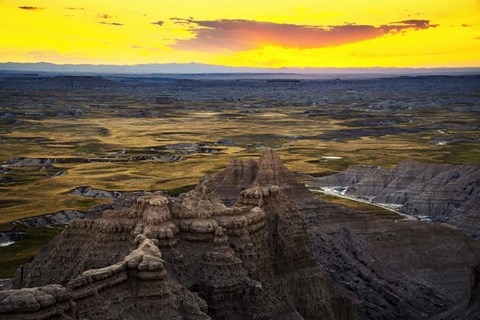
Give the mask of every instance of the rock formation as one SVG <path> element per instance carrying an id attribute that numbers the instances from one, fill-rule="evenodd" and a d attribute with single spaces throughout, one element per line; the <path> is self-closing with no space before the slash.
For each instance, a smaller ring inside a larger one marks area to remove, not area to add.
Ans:
<path id="1" fill-rule="evenodd" d="M 287 169 L 283 164 L 281 160 L 273 150 L 266 150 L 262 155 L 258 162 L 250 159 L 245 161 L 234 159 L 225 170 L 217 174 L 215 178 L 216 192 L 220 198 L 226 205 L 230 205 L 234 203 L 241 191 L 256 186 L 280 186 L 289 197 L 295 201 L 305 202 L 312 199 L 312 194 L 301 184 L 297 180 L 294 174 Z"/>
<path id="2" fill-rule="evenodd" d="M 449 306 L 462 302 L 462 294 L 469 286 L 469 276 L 464 271 L 480 259 L 480 244 L 456 230 L 414 221 L 397 223 L 324 203 L 314 198 L 285 167 L 273 151 L 265 151 L 258 162 L 234 160 L 225 170 L 214 176 L 205 176 L 195 189 L 178 197 L 170 197 L 161 192 L 141 195 L 127 205 L 113 205 L 96 219 L 72 220 L 64 231 L 31 262 L 18 269 L 13 284 L 15 289 L 0 292 L 0 318 L 17 319 L 225 319 L 281 319 L 285 320 L 316 319 L 424 319 L 447 311 Z M 451 258 L 444 258 L 443 248 L 451 253 Z"/>
<path id="3" fill-rule="evenodd" d="M 46 227 L 54 225 L 65 224 L 72 220 L 78 219 L 82 219 L 85 217 L 85 213 L 80 211 L 74 210 L 63 210 L 52 214 L 48 214 L 40 216 L 32 217 L 17 220 L 13 223 L 16 224 L 23 225 L 29 227 Z"/>
<path id="4" fill-rule="evenodd" d="M 103 268 L 87 270 L 69 281 L 66 286 L 54 284 L 41 287 L 0 292 L 0 315 L 5 314 L 11 319 L 49 319 L 53 318 L 76 319 L 150 319 L 156 317 L 168 319 L 210 319 L 205 313 L 206 309 L 205 303 L 194 294 L 171 279 L 165 270 L 159 249 L 153 241 L 140 234 L 135 240 L 138 244 L 137 249 L 133 250 L 121 261 Z"/>
<path id="5" fill-rule="evenodd" d="M 480 237 L 480 164 L 469 164 L 457 165 L 422 163 L 407 161 L 401 163 L 390 171 L 374 166 L 352 166 L 344 172 L 329 176 L 316 179 L 311 183 L 312 187 L 342 188 L 346 195 L 370 200 L 375 203 L 392 204 L 400 206 L 399 210 L 407 214 L 432 221 L 445 222 L 459 228 L 474 237 Z"/>
<path id="6" fill-rule="evenodd" d="M 432 320 L 452 320 L 456 319 L 469 320 L 480 320 L 480 263 L 472 267 L 470 278 L 470 289 L 466 298 L 463 302 L 451 309 L 439 315 L 435 316 Z"/>

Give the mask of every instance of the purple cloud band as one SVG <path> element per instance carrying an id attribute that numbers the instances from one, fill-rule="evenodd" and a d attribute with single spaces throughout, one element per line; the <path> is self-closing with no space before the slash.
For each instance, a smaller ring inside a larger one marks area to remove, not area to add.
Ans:
<path id="1" fill-rule="evenodd" d="M 292 48 L 304 48 L 302 49 L 329 47 L 377 38 L 389 34 L 395 34 L 403 32 L 427 29 L 437 27 L 428 20 L 407 20 L 395 22 L 379 26 L 348 24 L 332 26 L 311 26 L 291 24 L 285 24 L 247 20 L 198 20 L 173 18 L 173 22 L 185 26 L 193 32 L 195 36 L 191 39 L 179 40 L 171 46 L 177 49 L 201 51 L 213 51 L 224 50 L 241 51 L 253 49 L 268 45 Z"/>

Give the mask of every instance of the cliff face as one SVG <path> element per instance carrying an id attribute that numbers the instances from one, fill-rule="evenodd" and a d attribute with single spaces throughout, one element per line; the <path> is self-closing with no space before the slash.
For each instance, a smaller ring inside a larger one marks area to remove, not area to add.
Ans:
<path id="1" fill-rule="evenodd" d="M 430 164 L 407 161 L 400 164 L 390 171 L 375 166 L 354 166 L 341 173 L 316 179 L 312 183 L 313 187 L 346 188 L 345 195 L 368 199 L 375 203 L 379 203 L 399 205 L 401 211 L 411 215 L 434 221 L 446 222 L 457 227 L 473 237 L 480 237 L 480 164 L 451 165 L 445 164 Z"/>
<path id="2" fill-rule="evenodd" d="M 157 193 L 139 196 L 133 204 L 113 206 L 114 210 L 105 210 L 98 219 L 73 220 L 58 238 L 30 263 L 19 269 L 15 277 L 14 290 L 0 292 L 0 318 L 17 319 L 199 319 L 423 319 L 444 312 L 449 306 L 461 301 L 463 291 L 469 287 L 469 276 L 466 270 L 480 259 L 480 247 L 477 242 L 457 231 L 420 222 L 392 222 L 323 203 L 315 199 L 284 166 L 274 152 L 267 150 L 258 161 L 233 161 L 226 169 L 215 176 L 205 176 L 195 189 L 176 198 Z M 447 259 L 441 246 L 454 253 Z"/>
<path id="3" fill-rule="evenodd" d="M 464 299 L 464 295 L 470 286 L 469 269 L 480 260 L 480 245 L 477 241 L 455 229 L 439 225 L 423 222 L 401 220 L 397 222 L 379 219 L 370 215 L 325 204 L 317 206 L 314 210 L 304 210 L 309 222 L 309 234 L 314 244 L 317 261 L 330 275 L 339 288 L 352 298 L 357 307 L 359 319 L 427 319 L 451 307 Z"/>
<path id="4" fill-rule="evenodd" d="M 138 245 L 136 249 L 130 252 L 123 260 L 103 268 L 95 269 L 90 269 L 71 279 L 65 287 L 60 285 L 48 285 L 40 287 L 0 292 L 0 314 L 10 319 L 120 319 L 148 319 L 160 316 L 167 319 L 185 318 L 190 319 L 210 319 L 206 314 L 207 306 L 200 298 L 172 279 L 167 273 L 164 267 L 160 251 L 154 241 L 140 234 L 135 240 Z"/>
<path id="5" fill-rule="evenodd" d="M 457 319 L 468 320 L 476 320 L 480 319 L 480 264 L 477 264 L 472 268 L 470 276 L 470 289 L 466 298 L 460 303 L 451 309 L 432 318 L 432 320 L 453 320 Z"/>
<path id="6" fill-rule="evenodd" d="M 279 186 L 289 196 L 291 200 L 298 202 L 312 201 L 312 194 L 301 184 L 297 180 L 296 176 L 285 167 L 277 154 L 272 150 L 266 150 L 257 162 L 253 160 L 241 161 L 234 159 L 226 169 L 215 176 L 215 187 L 218 197 L 227 205 L 233 204 L 238 198 L 242 190 L 257 186 Z"/>
<path id="7" fill-rule="evenodd" d="M 130 207 L 104 211 L 100 219 L 72 221 L 57 240 L 54 248 L 18 270 L 14 282 L 16 290 L 2 292 L 4 298 L 0 304 L 0 312 L 20 318 L 47 318 L 54 315 L 76 318 L 103 319 L 149 319 L 154 315 L 163 319 L 317 319 L 320 314 L 323 319 L 355 319 L 355 307 L 349 298 L 338 293 L 329 275 L 321 270 L 316 263 L 307 231 L 307 226 L 295 202 L 287 194 L 292 190 L 287 179 L 294 179 L 274 153 L 266 152 L 258 162 L 233 162 L 225 171 L 214 177 L 205 177 L 194 190 L 178 198 L 170 198 L 160 193 L 142 196 Z M 46 299 L 42 293 L 52 287 L 62 293 L 61 298 L 51 295 Z M 231 200 L 228 208 L 221 198 Z M 295 188 L 303 188 L 299 183 Z"/>

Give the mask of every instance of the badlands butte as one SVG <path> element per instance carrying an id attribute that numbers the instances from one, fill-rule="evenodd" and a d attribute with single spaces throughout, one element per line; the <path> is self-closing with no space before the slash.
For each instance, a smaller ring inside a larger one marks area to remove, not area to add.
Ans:
<path id="1" fill-rule="evenodd" d="M 286 319 L 480 319 L 480 243 L 471 236 L 479 234 L 474 205 L 478 202 L 478 166 L 422 167 L 412 163 L 402 164 L 392 171 L 371 167 L 356 167 L 333 176 L 311 180 L 316 187 L 371 199 L 378 202 L 403 205 L 406 212 L 414 213 L 416 208 L 439 222 L 404 219 L 389 219 L 320 200 L 301 183 L 297 175 L 286 168 L 275 151 L 267 149 L 259 159 L 239 160 L 234 158 L 224 170 L 204 176 L 193 190 L 176 196 L 161 192 L 117 196 L 108 209 L 88 212 L 84 219 L 74 220 L 29 263 L 23 265 L 15 273 L 12 290 L 0 291 L 0 319 Z M 429 203 L 421 193 L 431 188 L 440 195 Z M 450 192 L 453 187 L 465 187 L 464 198 Z M 401 175 L 396 171 L 402 166 L 406 166 Z"/>
<path id="2" fill-rule="evenodd" d="M 480 75 L 409 76 L 384 76 L 379 74 L 321 75 L 281 74 L 66 74 L 0 71 L 0 319 L 236 319 L 480 319 Z"/>

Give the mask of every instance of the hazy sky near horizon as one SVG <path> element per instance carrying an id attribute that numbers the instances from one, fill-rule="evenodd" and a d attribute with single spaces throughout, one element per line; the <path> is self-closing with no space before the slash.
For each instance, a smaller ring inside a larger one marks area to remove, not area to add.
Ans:
<path id="1" fill-rule="evenodd" d="M 0 0 L 0 62 L 35 62 L 109 64 L 178 63 L 192 62 L 235 66 L 268 67 L 459 67 L 480 66 L 480 0 L 374 0 L 370 1 L 344 0 L 331 1 L 305 0 L 254 0 L 216 0 L 108 0 Z"/>

